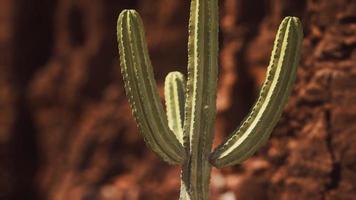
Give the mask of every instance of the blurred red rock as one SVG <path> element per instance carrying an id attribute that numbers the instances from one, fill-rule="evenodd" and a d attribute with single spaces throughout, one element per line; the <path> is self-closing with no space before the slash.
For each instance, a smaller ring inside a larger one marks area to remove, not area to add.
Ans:
<path id="1" fill-rule="evenodd" d="M 156 77 L 162 95 L 162 83 L 166 74 L 172 70 L 186 71 L 186 50 L 189 2 L 174 0 L 91 0 L 18 1 L 2 0 L 0 7 L 0 199 L 29 199 L 69 200 L 90 199 L 107 200 L 178 199 L 179 189 L 179 168 L 165 164 L 146 148 L 133 119 L 123 90 L 116 47 L 116 18 L 121 10 L 127 8 L 138 9 L 143 18 Z M 249 0 L 220 0 L 221 17 L 218 110 L 215 145 L 221 142 L 240 122 L 252 106 L 263 81 L 276 30 L 282 18 L 287 15 L 299 16 L 303 23 L 305 38 L 303 45 L 303 52 L 295 88 L 283 115 L 270 140 L 255 156 L 241 165 L 212 172 L 211 200 L 320 199 L 354 199 L 356 195 L 356 104 L 356 4 L 349 0 L 325 0 L 313 1 L 273 0 L 269 1 Z"/>

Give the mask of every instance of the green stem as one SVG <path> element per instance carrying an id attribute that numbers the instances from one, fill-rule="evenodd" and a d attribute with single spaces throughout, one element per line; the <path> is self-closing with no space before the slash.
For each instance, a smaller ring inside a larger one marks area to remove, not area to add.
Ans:
<path id="1" fill-rule="evenodd" d="M 207 200 L 209 196 L 209 187 L 211 167 L 208 158 L 212 146 L 216 106 L 217 75 L 218 73 L 217 67 L 218 49 L 218 0 L 192 0 L 191 5 L 191 12 L 189 25 L 188 62 L 188 74 L 185 109 L 185 121 L 184 125 L 185 147 L 188 153 L 188 158 L 185 162 L 182 171 L 182 185 L 181 200 Z"/>

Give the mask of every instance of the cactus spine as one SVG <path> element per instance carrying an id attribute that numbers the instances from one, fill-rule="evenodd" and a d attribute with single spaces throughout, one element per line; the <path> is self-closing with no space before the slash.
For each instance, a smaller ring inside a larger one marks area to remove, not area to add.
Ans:
<path id="1" fill-rule="evenodd" d="M 216 103 L 218 52 L 218 0 L 192 0 L 189 24 L 188 59 L 188 74 L 187 79 L 179 72 L 172 72 L 167 75 L 165 82 L 165 95 L 167 111 L 165 116 L 158 94 L 145 40 L 142 22 L 137 12 L 133 10 L 125 10 L 119 15 L 117 30 L 121 66 L 126 92 L 138 126 L 148 146 L 164 160 L 171 164 L 182 164 L 181 187 L 180 200 L 207 200 L 209 195 L 209 185 L 211 166 L 222 167 L 241 163 L 256 152 L 259 148 L 268 138 L 279 118 L 291 92 L 299 59 L 301 44 L 303 36 L 302 29 L 299 19 L 295 17 L 286 17 L 282 22 L 279 28 L 272 53 L 271 60 L 267 72 L 267 76 L 255 105 L 246 119 L 230 136 L 227 140 L 212 152 L 211 151 L 216 110 Z"/>

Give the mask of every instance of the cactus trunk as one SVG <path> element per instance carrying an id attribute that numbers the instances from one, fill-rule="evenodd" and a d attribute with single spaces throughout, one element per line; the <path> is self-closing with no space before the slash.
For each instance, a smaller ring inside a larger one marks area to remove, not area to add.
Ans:
<path id="1" fill-rule="evenodd" d="M 191 11 L 189 23 L 188 60 L 188 75 L 185 108 L 185 116 L 184 131 L 185 139 L 184 143 L 188 153 L 188 158 L 183 166 L 182 179 L 182 188 L 186 190 L 181 193 L 181 200 L 207 200 L 209 192 L 209 185 L 211 166 L 208 159 L 212 144 L 216 109 L 217 60 L 218 56 L 218 4 L 217 0 L 191 0 Z"/>

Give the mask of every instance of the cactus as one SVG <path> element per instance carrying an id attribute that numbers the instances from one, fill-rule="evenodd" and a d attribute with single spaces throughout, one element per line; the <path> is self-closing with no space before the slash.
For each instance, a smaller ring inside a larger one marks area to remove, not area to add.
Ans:
<path id="1" fill-rule="evenodd" d="M 209 187 L 210 175 L 212 166 L 220 168 L 241 163 L 253 154 L 265 143 L 281 115 L 284 106 L 291 92 L 299 59 L 303 34 L 301 24 L 297 17 L 285 17 L 280 26 L 275 41 L 270 63 L 268 67 L 266 79 L 263 85 L 257 101 L 250 113 L 239 127 L 230 136 L 226 141 L 211 152 L 216 108 L 216 98 L 218 67 L 218 0 L 192 0 L 189 26 L 188 57 L 188 70 L 187 81 L 181 72 L 172 72 L 167 75 L 165 82 L 165 97 L 167 110 L 166 115 L 159 98 L 145 39 L 142 22 L 137 12 L 133 10 L 123 10 L 119 17 L 117 29 L 121 68 L 127 94 L 135 119 L 147 145 L 161 158 L 171 164 L 182 164 L 180 200 L 207 200 L 209 195 Z"/>

